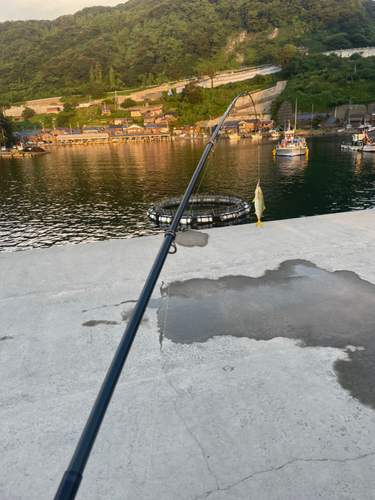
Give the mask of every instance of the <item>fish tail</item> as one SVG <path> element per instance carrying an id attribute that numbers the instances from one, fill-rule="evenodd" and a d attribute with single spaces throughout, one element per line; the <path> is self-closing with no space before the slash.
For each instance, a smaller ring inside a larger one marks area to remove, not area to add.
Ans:
<path id="1" fill-rule="evenodd" d="M 263 229 L 263 226 L 260 220 L 259 219 L 255 226 L 256 228 L 259 224 Z"/>

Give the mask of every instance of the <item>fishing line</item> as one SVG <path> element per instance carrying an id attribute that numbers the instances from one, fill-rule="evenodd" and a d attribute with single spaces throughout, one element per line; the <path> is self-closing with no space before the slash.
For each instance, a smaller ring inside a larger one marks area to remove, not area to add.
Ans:
<path id="1" fill-rule="evenodd" d="M 208 169 L 211 165 L 211 160 L 214 158 L 215 154 L 214 150 L 211 150 L 210 154 L 213 155 L 208 157 L 208 161 L 206 163 L 201 176 L 200 182 L 195 193 L 195 196 L 198 196 L 202 184 L 205 176 Z M 187 211 L 187 215 L 190 216 L 195 202 L 194 198 L 190 203 L 190 205 Z M 221 135 L 220 135 L 216 142 L 216 146 L 222 138 Z"/>
<path id="2" fill-rule="evenodd" d="M 157 415 L 157 405 L 159 401 L 158 397 L 159 393 L 161 380 L 162 360 L 162 355 L 163 351 L 162 347 L 165 336 L 167 321 L 169 304 L 170 292 L 170 283 L 169 283 L 166 295 L 166 307 L 165 311 L 164 320 L 163 330 L 160 335 L 160 351 L 161 353 L 157 377 L 157 383 L 153 407 L 153 417 L 151 429 L 152 434 L 151 441 L 149 447 L 147 470 L 146 476 L 145 493 L 144 492 L 146 498 L 148 490 L 150 471 L 152 454 L 153 450 L 155 430 L 156 419 Z M 205 177 L 207 171 L 211 164 L 211 160 L 215 157 L 213 153 L 211 157 L 210 155 L 201 176 L 200 182 L 195 193 L 195 197 L 199 194 L 201 186 Z M 192 212 L 193 206 L 196 200 L 192 200 L 192 201 L 188 210 L 188 216 Z M 220 136 L 216 142 L 217 144 L 221 138 Z"/>

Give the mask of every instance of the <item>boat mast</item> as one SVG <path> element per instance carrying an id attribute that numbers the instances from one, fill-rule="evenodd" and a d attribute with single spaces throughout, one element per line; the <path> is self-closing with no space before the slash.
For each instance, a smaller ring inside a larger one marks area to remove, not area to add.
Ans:
<path id="1" fill-rule="evenodd" d="M 296 133 L 297 119 L 297 99 L 296 97 L 295 108 L 295 120 L 294 129 L 294 133 Z"/>

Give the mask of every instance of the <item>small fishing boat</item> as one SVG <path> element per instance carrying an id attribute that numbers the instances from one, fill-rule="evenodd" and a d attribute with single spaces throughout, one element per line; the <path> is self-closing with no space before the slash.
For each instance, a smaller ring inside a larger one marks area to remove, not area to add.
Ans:
<path id="1" fill-rule="evenodd" d="M 278 131 L 274 130 L 273 129 L 271 136 L 274 139 L 279 139 L 280 135 L 280 133 Z"/>
<path id="2" fill-rule="evenodd" d="M 341 144 L 341 149 L 354 151 L 358 151 L 362 150 L 364 145 L 364 141 L 366 140 L 365 134 L 364 133 L 361 133 L 357 134 L 353 134 L 352 137 L 352 141 L 349 145 L 345 143 Z"/>
<path id="3" fill-rule="evenodd" d="M 295 112 L 295 120 L 294 130 L 292 130 L 290 128 L 290 121 L 288 121 L 288 127 L 284 134 L 284 138 L 276 147 L 273 151 L 274 156 L 289 156 L 289 157 L 306 155 L 308 152 L 307 144 L 304 137 L 294 137 L 294 131 L 296 130 L 297 120 L 297 101 L 296 99 Z"/>
<path id="4" fill-rule="evenodd" d="M 301 156 L 307 154 L 308 150 L 306 141 L 304 137 L 299 138 L 299 137 L 296 138 L 288 136 L 282 140 L 276 147 L 274 151 L 277 156 Z"/>
<path id="5" fill-rule="evenodd" d="M 233 133 L 228 135 L 229 139 L 236 140 L 240 139 L 240 137 L 238 133 Z"/>

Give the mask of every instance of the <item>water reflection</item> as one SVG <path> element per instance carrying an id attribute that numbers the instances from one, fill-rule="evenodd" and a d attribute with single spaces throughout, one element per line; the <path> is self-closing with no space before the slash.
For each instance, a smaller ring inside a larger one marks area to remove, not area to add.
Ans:
<path id="1" fill-rule="evenodd" d="M 177 140 L 172 142 L 102 145 L 90 147 L 78 146 L 54 148 L 49 156 L 0 160 L 0 251 L 7 251 L 153 234 L 162 230 L 147 220 L 147 207 L 160 199 L 182 196 L 206 145 L 204 140 Z M 221 140 L 215 147 L 215 158 L 209 161 L 198 181 L 200 194 L 216 193 L 237 195 L 251 202 L 258 179 L 260 179 L 267 207 L 263 221 L 367 208 L 375 205 L 375 155 L 352 154 L 340 148 L 341 138 L 309 139 L 309 157 L 282 158 L 272 159 L 273 142 L 245 139 L 237 141 Z M 253 214 L 249 222 L 255 222 Z"/>
<path id="2" fill-rule="evenodd" d="M 288 176 L 292 176 L 298 174 L 299 176 L 308 165 L 308 155 L 302 155 L 304 156 L 286 157 L 275 156 L 275 161 L 279 170 L 283 175 Z"/>

